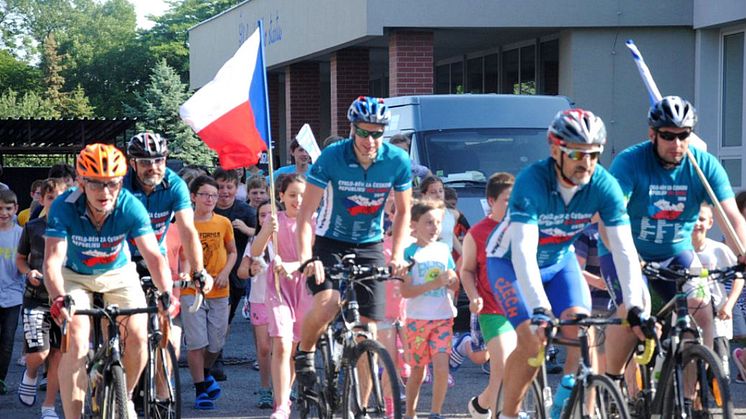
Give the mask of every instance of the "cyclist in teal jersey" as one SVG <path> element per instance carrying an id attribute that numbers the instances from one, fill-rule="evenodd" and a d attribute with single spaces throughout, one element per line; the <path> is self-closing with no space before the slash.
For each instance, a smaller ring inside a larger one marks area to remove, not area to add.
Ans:
<path id="1" fill-rule="evenodd" d="M 90 319 L 85 316 L 72 316 L 64 307 L 64 296 L 72 297 L 75 309 L 90 309 L 92 292 L 103 293 L 106 304 L 116 304 L 123 308 L 145 307 L 147 303 L 126 243 L 130 238 L 135 241 L 153 276 L 154 282 L 161 292 L 171 293 L 172 281 L 165 258 L 161 255 L 148 215 L 143 205 L 127 191 L 122 189 L 122 179 L 127 170 L 125 156 L 112 145 L 92 144 L 83 149 L 77 159 L 76 166 L 78 187 L 67 191 L 54 201 L 48 215 L 44 261 L 45 283 L 53 302 L 50 312 L 57 322 L 67 321 L 69 326 L 69 349 L 62 357 L 59 369 L 60 391 L 66 419 L 79 418 L 82 412 L 87 378 L 85 361 L 89 346 Z M 146 341 L 147 330 L 146 315 L 134 315 L 122 322 L 125 347 L 123 361 L 127 376 L 127 386 L 130 396 L 147 361 Z M 128 406 L 130 417 L 137 417 L 132 402 Z"/>
<path id="2" fill-rule="evenodd" d="M 403 244 L 409 228 L 411 196 L 411 164 L 407 155 L 401 148 L 383 142 L 383 132 L 390 119 L 390 113 L 382 99 L 361 96 L 353 102 L 348 111 L 351 138 L 334 143 L 326 148 L 309 172 L 307 186 L 297 220 L 299 261 L 306 261 L 316 256 L 316 261 L 307 265 L 304 274 L 309 278 L 308 285 L 314 295 L 313 306 L 305 318 L 296 358 L 296 371 L 300 380 L 309 387 L 315 380 L 314 360 L 313 355 L 316 342 L 324 329 L 337 313 L 340 295 L 339 284 L 326 280 L 323 267 L 333 265 L 340 257 L 354 252 L 358 264 L 384 267 L 383 245 L 383 209 L 387 196 L 393 190 L 397 212 L 393 221 L 393 246 L 390 264 L 398 275 L 407 268 L 403 258 Z M 383 283 L 372 282 L 356 289 L 361 317 L 375 338 L 375 322 L 385 318 L 385 288 Z M 324 194 L 324 204 L 318 213 L 314 238 L 311 221 L 321 202 Z"/>
<path id="3" fill-rule="evenodd" d="M 569 318 L 578 313 L 590 314 L 591 304 L 590 292 L 579 267 L 572 245 L 597 214 L 607 224 L 614 257 L 624 268 L 624 300 L 632 307 L 641 308 L 629 320 L 638 335 L 644 337 L 639 325 L 649 298 L 644 288 L 621 191 L 615 179 L 597 163 L 606 141 L 606 131 L 602 120 L 590 112 L 578 108 L 558 113 L 548 130 L 548 139 L 551 145 L 551 157 L 533 164 L 522 170 L 517 177 L 510 200 L 508 217 L 491 234 L 487 243 L 487 273 L 491 289 L 517 333 L 517 347 L 507 359 L 504 376 L 511 379 L 503 382 L 504 402 L 500 418 L 509 419 L 518 417 L 520 404 L 537 369 L 529 364 L 529 359 L 538 355 L 545 344 L 545 326 L 554 317 Z M 576 370 L 579 352 L 568 350 L 565 372 Z M 576 332 L 562 330 L 571 335 Z"/>
<path id="4" fill-rule="evenodd" d="M 205 292 L 209 292 L 213 280 L 204 269 L 202 249 L 194 223 L 194 215 L 187 185 L 176 173 L 165 165 L 169 150 L 166 138 L 152 132 L 143 132 L 132 137 L 128 143 L 127 152 L 130 169 L 124 177 L 123 186 L 144 204 L 151 220 L 151 224 L 159 243 L 161 254 L 166 254 L 165 238 L 173 218 L 181 241 L 189 266 L 181 266 L 180 276 L 185 278 L 200 274 L 205 281 Z M 140 276 L 149 275 L 134 240 L 129 242 L 133 259 L 137 264 Z"/>
<path id="5" fill-rule="evenodd" d="M 713 203 L 687 154 L 688 150 L 704 174 L 741 242 L 746 244 L 746 223 L 739 213 L 727 175 L 715 156 L 690 145 L 690 140 L 697 136 L 692 132 L 697 120 L 696 110 L 688 101 L 676 96 L 668 96 L 655 103 L 648 111 L 648 139 L 621 152 L 613 161 L 610 171 L 617 179 L 625 196 L 635 245 L 641 258 L 647 262 L 658 262 L 666 266 L 676 266 L 695 269 L 701 266 L 692 246 L 691 233 L 703 202 Z M 606 339 L 607 375 L 613 378 L 621 378 L 625 365 L 637 339 L 621 327 L 607 329 Z M 602 273 L 612 296 L 623 311 L 624 307 L 618 293 L 619 288 L 617 270 L 619 266 L 606 253 L 605 248 L 600 247 Z M 713 327 L 712 310 L 695 310 L 691 313 L 703 331 L 705 342 L 712 347 Z M 675 283 L 665 281 L 651 281 L 648 285 L 667 301 L 675 295 Z M 693 293 L 689 299 L 690 307 L 699 307 L 710 302 L 707 287 L 702 287 L 702 293 Z M 746 263 L 746 256 L 741 255 L 739 262 Z M 725 231 L 724 227 L 719 219 L 721 230 Z"/>

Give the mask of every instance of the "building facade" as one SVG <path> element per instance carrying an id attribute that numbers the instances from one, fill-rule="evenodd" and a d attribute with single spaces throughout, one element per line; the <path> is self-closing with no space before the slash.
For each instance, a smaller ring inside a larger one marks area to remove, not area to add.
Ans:
<path id="1" fill-rule="evenodd" d="M 708 0 L 551 0 L 480 0 L 461 2 L 438 0 L 249 0 L 190 29 L 190 86 L 196 90 L 207 82 L 263 20 L 272 131 L 280 155 L 285 156 L 287 144 L 304 123 L 309 123 L 319 140 L 329 135 L 349 135 L 345 114 L 350 102 L 361 93 L 384 97 L 414 94 L 461 93 L 558 94 L 570 97 L 577 106 L 593 110 L 606 121 L 610 145 L 603 161 L 646 137 L 648 96 L 624 42 L 632 38 L 644 56 L 663 94 L 676 94 L 692 100 L 700 113 L 698 132 L 724 164 L 736 189 L 746 188 L 745 154 L 746 120 L 744 73 L 746 18 L 746 3 L 742 0 L 720 0 L 716 6 Z"/>

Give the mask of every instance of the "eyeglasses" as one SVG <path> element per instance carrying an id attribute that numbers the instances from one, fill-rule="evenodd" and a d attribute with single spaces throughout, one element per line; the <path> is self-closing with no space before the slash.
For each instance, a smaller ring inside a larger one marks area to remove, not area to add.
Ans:
<path id="1" fill-rule="evenodd" d="M 122 184 L 122 178 L 119 178 L 112 180 L 104 182 L 105 181 L 100 181 L 88 179 L 84 179 L 85 184 L 90 187 L 92 191 L 97 191 L 95 192 L 103 191 L 106 187 L 110 190 L 115 190 L 120 188 Z"/>
<path id="2" fill-rule="evenodd" d="M 673 141 L 677 138 L 682 141 L 686 141 L 693 131 L 690 130 L 687 130 L 677 133 L 666 131 L 657 131 L 660 138 L 666 141 Z"/>
<path id="3" fill-rule="evenodd" d="M 218 198 L 218 194 L 213 194 L 201 192 L 197 192 L 199 193 L 195 193 L 195 195 L 200 197 L 204 199 L 216 199 Z"/>
<path id="4" fill-rule="evenodd" d="M 571 149 L 563 146 L 559 146 L 559 149 L 568 156 L 571 160 L 576 161 L 580 161 L 584 159 L 587 154 L 593 160 L 597 160 L 604 149 L 594 151 L 590 151 L 575 149 Z"/>
<path id="5" fill-rule="evenodd" d="M 371 137 L 374 139 L 378 139 L 383 136 L 384 132 L 382 131 L 369 131 L 361 128 L 356 125 L 354 125 L 355 130 L 355 134 L 360 137 L 365 138 Z"/>
<path id="6" fill-rule="evenodd" d="M 155 158 L 138 158 L 134 159 L 136 163 L 142 164 L 144 166 L 150 166 L 159 165 L 165 163 L 166 159 L 165 157 L 157 157 Z"/>

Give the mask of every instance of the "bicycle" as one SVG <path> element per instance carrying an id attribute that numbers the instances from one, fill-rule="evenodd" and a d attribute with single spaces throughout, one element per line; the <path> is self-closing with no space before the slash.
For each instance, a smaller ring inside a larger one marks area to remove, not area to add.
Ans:
<path id="1" fill-rule="evenodd" d="M 175 350 L 168 337 L 170 329 L 170 320 L 164 320 L 158 312 L 148 314 L 148 336 L 147 340 L 148 360 L 140 379 L 136 393 L 142 395 L 144 418 L 149 419 L 179 419 L 181 415 L 181 389 L 178 364 Z M 157 306 L 159 299 L 164 306 L 168 306 L 169 301 L 164 301 L 169 295 L 160 293 L 150 277 L 146 276 L 141 278 L 141 284 L 146 295 L 146 299 L 150 307 Z"/>
<path id="2" fill-rule="evenodd" d="M 317 366 L 317 382 L 314 388 L 306 388 L 299 383 L 299 397 L 297 401 L 301 418 L 332 418 L 337 410 L 341 407 L 344 418 L 354 419 L 366 417 L 392 417 L 386 415 L 392 413 L 394 418 L 402 418 L 399 383 L 395 365 L 385 348 L 378 342 L 372 339 L 365 324 L 361 324 L 355 284 L 365 287 L 365 282 L 373 280 L 380 281 L 397 278 L 390 276 L 387 268 L 356 265 L 354 255 L 345 255 L 340 262 L 326 269 L 328 280 L 340 280 L 340 310 L 337 322 L 331 322 L 319 339 L 316 350 Z M 361 378 L 358 372 L 358 362 L 364 355 L 367 359 L 371 392 L 368 404 L 364 408 L 361 394 Z M 393 403 L 394 412 L 386 412 L 382 382 L 385 376 Z M 298 271 L 303 270 L 313 259 L 302 264 Z M 341 394 L 338 387 L 340 376 L 343 381 Z"/>
<path id="3" fill-rule="evenodd" d="M 158 306 L 129 309 L 121 309 L 116 305 L 110 305 L 104 308 L 96 308 L 80 310 L 75 310 L 74 315 L 83 315 L 91 317 L 93 334 L 92 345 L 86 358 L 86 365 L 85 369 L 88 380 L 83 418 L 128 419 L 128 398 L 125 375 L 123 367 L 119 326 L 117 322 L 118 318 L 144 313 L 158 313 Z M 62 324 L 63 344 L 63 349 L 67 350 L 68 334 L 68 326 L 66 321 Z M 69 295 L 64 298 L 65 308 L 69 311 L 74 305 L 73 299 Z M 106 340 L 102 330 L 102 319 L 107 319 Z"/>
<path id="4" fill-rule="evenodd" d="M 715 280 L 726 281 L 736 278 L 741 267 L 734 267 L 722 270 L 691 273 L 686 269 L 673 269 L 664 267 L 657 263 L 648 263 L 643 266 L 643 273 L 650 279 L 673 281 L 676 285 L 676 295 L 655 315 L 663 327 L 663 339 L 655 336 L 655 357 L 664 357 L 658 380 L 653 363 L 639 365 L 639 390 L 632 403 L 634 414 L 638 417 L 666 418 L 715 417 L 732 418 L 734 412 L 730 393 L 728 376 L 723 370 L 722 359 L 711 349 L 703 344 L 701 332 L 689 314 L 687 299 L 688 295 L 683 286 L 690 279 L 710 277 Z M 686 397 L 693 394 L 693 399 Z"/>
<path id="5" fill-rule="evenodd" d="M 621 391 L 611 379 L 605 375 L 594 373 L 591 365 L 589 332 L 589 328 L 611 325 L 621 325 L 625 322 L 621 319 L 579 314 L 573 319 L 555 320 L 547 325 L 546 331 L 547 341 L 545 347 L 555 343 L 565 346 L 579 346 L 581 358 L 571 393 L 566 401 L 560 417 L 564 419 L 575 418 L 603 418 L 628 419 L 629 415 L 625 399 Z M 536 357 L 529 359 L 529 365 L 539 368 L 539 373 L 531 383 L 527 394 L 521 407 L 521 418 L 550 418 L 553 401 L 552 391 L 548 383 L 545 366 L 546 354 L 543 348 Z M 575 326 L 579 328 L 577 339 L 555 338 L 556 328 Z M 502 412 L 502 387 L 497 402 L 495 412 Z"/>

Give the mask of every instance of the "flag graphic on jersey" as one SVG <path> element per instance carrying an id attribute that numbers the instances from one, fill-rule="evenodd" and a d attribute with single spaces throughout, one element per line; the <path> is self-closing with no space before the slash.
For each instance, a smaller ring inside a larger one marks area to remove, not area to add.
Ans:
<path id="1" fill-rule="evenodd" d="M 360 195 L 356 195 L 345 198 L 345 206 L 349 213 L 353 216 L 364 214 L 368 215 L 377 213 L 384 203 L 386 197 L 382 197 L 375 199 L 370 199 Z"/>

